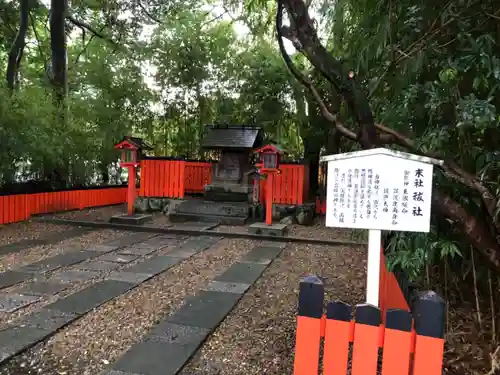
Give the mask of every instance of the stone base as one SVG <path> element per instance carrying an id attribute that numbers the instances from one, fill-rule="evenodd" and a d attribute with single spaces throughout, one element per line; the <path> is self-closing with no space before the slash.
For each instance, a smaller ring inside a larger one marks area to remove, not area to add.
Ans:
<path id="1" fill-rule="evenodd" d="M 215 190 L 206 190 L 204 193 L 204 198 L 209 201 L 226 202 L 248 202 L 249 198 L 249 195 L 245 193 L 227 191 Z"/>
<path id="2" fill-rule="evenodd" d="M 271 236 L 282 237 L 286 235 L 287 229 L 287 225 L 279 223 L 275 224 L 267 225 L 266 223 L 258 222 L 260 223 L 255 223 L 249 226 L 248 231 L 250 234 L 254 234 L 267 236 Z"/>
<path id="3" fill-rule="evenodd" d="M 200 221 L 217 222 L 226 225 L 244 225 L 250 213 L 250 207 L 248 203 L 236 202 L 218 202 L 203 200 L 191 199 L 185 201 L 177 206 L 169 214 L 170 221 Z"/>
<path id="4" fill-rule="evenodd" d="M 112 223 L 122 224 L 135 225 L 141 225 L 147 222 L 152 220 L 152 215 L 148 214 L 135 214 L 131 216 L 130 216 L 126 214 L 123 214 L 119 215 L 115 215 L 111 217 L 109 221 Z"/>

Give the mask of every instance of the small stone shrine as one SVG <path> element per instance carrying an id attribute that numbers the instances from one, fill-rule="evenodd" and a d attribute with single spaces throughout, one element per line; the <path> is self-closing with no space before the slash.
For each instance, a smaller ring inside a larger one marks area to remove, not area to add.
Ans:
<path id="1" fill-rule="evenodd" d="M 170 214 L 170 219 L 199 220 L 209 220 L 218 221 L 223 224 L 244 224 L 249 216 L 253 190 L 253 177 L 255 169 L 251 161 L 254 149 L 263 146 L 263 131 L 259 127 L 244 125 L 207 125 L 202 143 L 204 149 L 218 152 L 219 160 L 212 168 L 212 183 L 205 187 L 203 200 L 190 199 L 178 205 L 174 212 Z"/>
<path id="2" fill-rule="evenodd" d="M 253 148 L 261 147 L 263 140 L 263 133 L 261 129 L 257 127 L 237 125 L 228 125 L 220 126 L 208 126 L 205 130 L 205 136 L 202 142 L 202 147 L 209 150 L 214 150 L 219 152 L 219 162 L 215 164 L 212 173 L 212 184 L 205 186 L 205 198 L 216 201 L 231 201 L 248 202 L 252 192 L 253 182 L 249 175 L 253 172 L 254 167 L 251 163 L 251 157 Z"/>

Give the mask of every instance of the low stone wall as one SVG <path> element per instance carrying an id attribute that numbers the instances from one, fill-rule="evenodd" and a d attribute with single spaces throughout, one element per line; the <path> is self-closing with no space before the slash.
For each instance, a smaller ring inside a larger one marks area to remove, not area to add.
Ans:
<path id="1" fill-rule="evenodd" d="M 279 221 L 280 223 L 287 224 L 311 225 L 315 216 L 315 203 L 306 203 L 308 204 L 296 205 L 273 204 L 273 220 Z M 166 215 L 174 211 L 176 205 L 180 204 L 184 200 L 176 199 L 143 197 L 137 197 L 134 206 L 135 211 L 139 213 L 145 213 L 162 212 Z M 265 207 L 259 203 L 259 205 L 252 207 L 252 212 L 251 219 L 255 221 L 265 221 Z"/>
<path id="2" fill-rule="evenodd" d="M 167 215 L 172 211 L 174 207 L 184 201 L 179 199 L 160 198 L 142 197 L 137 197 L 134 204 L 134 208 L 135 212 L 142 213 L 147 213 L 162 212 Z"/>
<path id="3" fill-rule="evenodd" d="M 279 221 L 284 224 L 288 224 L 311 225 L 314 219 L 316 210 L 315 207 L 315 203 L 306 203 L 308 204 L 296 205 L 289 205 L 273 204 L 273 219 Z"/>

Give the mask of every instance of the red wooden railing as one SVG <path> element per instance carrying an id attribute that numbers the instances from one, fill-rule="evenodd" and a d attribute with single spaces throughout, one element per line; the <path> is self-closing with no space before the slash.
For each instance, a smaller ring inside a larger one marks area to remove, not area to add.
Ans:
<path id="1" fill-rule="evenodd" d="M 204 193 L 204 186 L 211 183 L 212 179 L 212 163 L 208 162 L 198 162 L 186 161 L 185 166 L 184 181 L 185 193 Z"/>
<path id="2" fill-rule="evenodd" d="M 296 343 L 293 375 L 319 375 L 321 365 L 324 374 L 341 375 L 403 375 L 441 375 L 444 349 L 444 301 L 434 293 L 430 292 L 416 302 L 412 316 L 406 303 L 399 300 L 392 300 L 390 294 L 396 291 L 396 286 L 392 284 L 386 285 L 387 294 L 381 296 L 384 307 L 379 308 L 365 304 L 354 307 L 338 301 L 328 303 L 325 314 L 323 310 L 324 302 L 324 286 L 319 278 L 311 277 L 304 279 L 300 284 L 298 313 L 296 327 Z M 384 266 L 385 277 L 389 278 L 391 273 Z M 324 337 L 323 349 L 321 354 L 321 341 Z M 352 356 L 348 354 L 352 343 Z M 382 349 L 382 355 L 379 359 L 379 349 Z M 396 308 L 402 303 L 402 308 Z"/>
<path id="3" fill-rule="evenodd" d="M 28 194 L 18 194 L 14 195 L 0 196 L 0 224 L 5 224 L 28 220 L 31 215 L 42 214 L 70 210 L 119 204 L 126 202 L 127 187 L 110 187 L 108 188 L 73 190 Z"/>
<path id="4" fill-rule="evenodd" d="M 188 194 L 203 193 L 205 185 L 210 183 L 212 179 L 212 163 L 200 161 L 188 161 L 150 158 L 141 160 L 140 196 L 153 197 L 160 197 L 181 198 Z M 274 203 L 283 204 L 303 204 L 306 200 L 309 193 L 308 180 L 307 176 L 309 172 L 308 166 L 297 164 L 281 164 L 280 169 L 281 173 L 275 177 L 273 185 L 274 197 Z M 265 198 L 265 181 L 261 181 L 261 199 Z"/>
<path id="5" fill-rule="evenodd" d="M 183 198 L 185 193 L 185 166 L 186 162 L 182 160 L 148 159 L 143 159 L 140 165 L 140 186 L 139 195 L 149 197 L 160 197 Z"/>
<path id="6" fill-rule="evenodd" d="M 307 200 L 309 193 L 309 169 L 307 165 L 297 164 L 281 164 L 279 168 L 281 173 L 274 175 L 273 182 L 273 203 L 282 204 L 302 204 Z M 261 179 L 260 186 L 260 196 L 261 202 L 265 202 L 266 192 L 266 181 Z"/>

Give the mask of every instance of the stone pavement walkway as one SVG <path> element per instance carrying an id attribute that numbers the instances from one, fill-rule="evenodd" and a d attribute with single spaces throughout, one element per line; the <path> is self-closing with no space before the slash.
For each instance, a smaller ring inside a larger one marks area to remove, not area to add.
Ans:
<path id="1" fill-rule="evenodd" d="M 0 364 L 39 342 L 53 335 L 56 331 L 80 318 L 88 312 L 132 289 L 158 274 L 163 272 L 186 259 L 208 248 L 221 238 L 204 236 L 191 239 L 177 247 L 171 255 L 157 255 L 139 262 L 130 267 L 117 270 L 110 273 L 101 281 L 94 283 L 75 293 L 66 296 L 20 319 L 0 332 Z M 24 266 L 17 270 L 9 271 L 0 274 L 1 288 L 25 281 L 66 266 L 77 265 L 78 269 L 54 275 L 51 281 L 35 281 L 20 288 L 17 294 L 0 294 L 0 306 L 6 311 L 14 311 L 48 294 L 53 294 L 63 289 L 65 283 L 78 282 L 98 276 L 99 272 L 105 271 L 109 272 L 149 254 L 167 244 L 179 239 L 177 235 L 158 235 L 143 233 L 135 233 L 110 242 L 83 250 L 77 250 L 57 255 L 29 265 Z"/>
<path id="2" fill-rule="evenodd" d="M 245 293 L 257 280 L 271 263 L 282 251 L 284 247 L 277 244 L 255 247 L 243 257 L 241 261 L 236 262 L 213 280 L 202 290 L 194 296 L 188 297 L 183 305 L 171 315 L 167 316 L 151 329 L 149 333 L 138 343 L 134 345 L 117 361 L 110 366 L 102 375 L 175 375 L 183 368 L 211 333 L 233 309 Z"/>
<path id="3" fill-rule="evenodd" d="M 29 248 L 42 245 L 49 245 L 53 244 L 75 237 L 88 233 L 97 229 L 93 228 L 89 228 L 77 227 L 62 232 L 58 232 L 54 233 L 49 236 L 44 238 L 32 239 L 26 239 L 16 242 L 0 246 L 0 256 L 16 253 L 20 252 Z"/>

